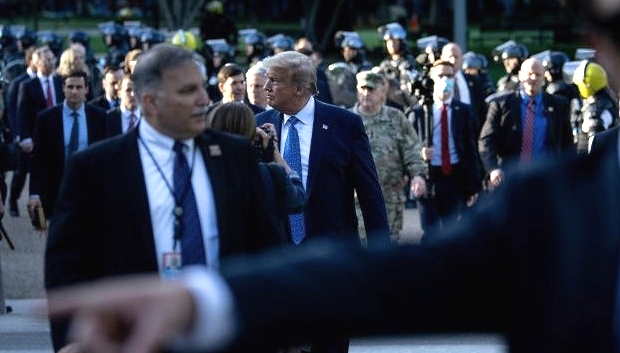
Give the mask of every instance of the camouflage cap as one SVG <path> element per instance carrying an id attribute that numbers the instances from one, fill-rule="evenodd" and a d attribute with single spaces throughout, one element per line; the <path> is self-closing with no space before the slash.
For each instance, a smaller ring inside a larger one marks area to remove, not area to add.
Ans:
<path id="1" fill-rule="evenodd" d="M 375 72 L 370 70 L 360 71 L 356 76 L 357 82 L 357 87 L 367 87 L 375 89 L 380 86 L 384 83 L 384 76 L 380 73 Z"/>

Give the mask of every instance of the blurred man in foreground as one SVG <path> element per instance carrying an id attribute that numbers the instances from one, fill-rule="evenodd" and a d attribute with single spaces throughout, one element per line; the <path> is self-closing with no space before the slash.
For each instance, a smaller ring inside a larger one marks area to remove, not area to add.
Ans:
<path id="1" fill-rule="evenodd" d="M 445 238 L 419 246 L 407 246 L 363 250 L 349 245 L 316 244 L 288 258 L 284 255 L 275 261 L 273 255 L 227 264 L 223 278 L 204 273 L 188 273 L 184 283 L 164 283 L 151 279 L 118 282 L 54 293 L 50 298 L 50 312 L 55 315 L 77 311 L 76 335 L 91 352 L 153 352 L 172 345 L 188 344 L 203 349 L 226 347 L 259 347 L 267 344 L 301 340 L 312 334 L 343 332 L 354 335 L 393 334 L 408 332 L 500 332 L 505 334 L 511 352 L 616 352 L 620 347 L 620 309 L 618 295 L 618 278 L 620 263 L 620 185 L 616 182 L 620 176 L 619 131 L 616 127 L 595 137 L 591 155 L 561 160 L 536 162 L 507 175 L 504 186 L 484 201 L 474 219 L 466 219 L 456 228 L 447 230 Z M 620 63 L 620 35 L 611 28 L 620 18 L 620 1 L 597 0 L 581 3 L 598 35 L 594 42 L 617 83 Z M 230 330 L 223 334 L 218 319 L 223 312 Z M 582 199 L 592 200 L 584 213 Z M 223 305 L 212 305 L 219 298 Z"/>

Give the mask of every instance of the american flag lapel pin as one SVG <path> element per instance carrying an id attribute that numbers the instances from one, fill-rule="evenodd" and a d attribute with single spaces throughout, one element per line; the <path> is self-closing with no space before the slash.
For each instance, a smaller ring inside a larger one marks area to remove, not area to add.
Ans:
<path id="1" fill-rule="evenodd" d="M 221 156 L 222 154 L 222 153 L 221 149 L 219 145 L 210 145 L 209 148 L 209 154 L 212 156 Z"/>

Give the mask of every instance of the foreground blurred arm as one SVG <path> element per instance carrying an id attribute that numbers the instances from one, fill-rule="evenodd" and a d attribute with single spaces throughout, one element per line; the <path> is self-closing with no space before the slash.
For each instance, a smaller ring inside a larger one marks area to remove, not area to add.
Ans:
<path id="1" fill-rule="evenodd" d="M 66 289 L 53 290 L 49 294 L 48 310 L 51 317 L 74 315 L 70 333 L 74 341 L 79 342 L 83 351 L 95 353 L 131 352 L 136 353 L 159 352 L 168 348 L 185 350 L 190 347 L 194 349 L 215 350 L 227 345 L 235 334 L 231 295 L 219 276 L 212 271 L 195 269 L 186 272 L 182 281 L 163 281 L 156 275 L 135 276 L 119 279 L 101 281 L 95 284 L 77 286 Z"/>

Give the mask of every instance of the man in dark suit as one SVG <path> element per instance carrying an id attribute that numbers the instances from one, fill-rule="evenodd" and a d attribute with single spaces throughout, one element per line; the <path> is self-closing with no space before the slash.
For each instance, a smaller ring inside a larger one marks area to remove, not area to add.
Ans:
<path id="1" fill-rule="evenodd" d="M 287 145 L 294 127 L 300 150 L 300 170 L 295 170 L 301 175 L 306 191 L 306 208 L 301 216 L 302 230 L 297 238 L 292 228 L 293 239 L 295 243 L 321 237 L 355 240 L 359 238 L 355 205 L 355 194 L 359 201 L 369 244 L 388 242 L 390 234 L 383 197 L 369 143 L 361 118 L 357 115 L 344 109 L 323 103 L 313 98 L 316 93 L 316 70 L 310 58 L 298 52 L 287 51 L 262 60 L 267 70 L 265 88 L 267 92 L 268 103 L 273 109 L 257 115 L 257 126 L 270 122 L 276 126 L 278 139 L 284 157 L 292 168 L 294 164 L 287 157 Z M 312 352 L 348 352 L 348 340 L 333 339 L 329 337 L 313 341 Z"/>
<path id="2" fill-rule="evenodd" d="M 574 151 L 574 146 L 570 123 L 570 109 L 568 101 L 561 97 L 550 95 L 542 90 L 544 82 L 544 67 L 536 58 L 531 58 L 524 61 L 519 71 L 520 89 L 515 92 L 506 92 L 497 96 L 489 102 L 487 115 L 479 137 L 478 149 L 491 186 L 495 187 L 499 186 L 504 178 L 504 170 L 516 163 L 526 163 L 534 158 L 548 157 L 559 158 Z"/>
<path id="3" fill-rule="evenodd" d="M 8 87 L 8 94 L 6 100 L 7 114 L 7 118 L 13 141 L 19 141 L 19 122 L 17 112 L 17 106 L 19 87 L 20 84 L 28 79 L 36 77 L 37 69 L 32 57 L 35 50 L 35 47 L 30 47 L 25 51 L 24 56 L 26 67 L 26 71 L 12 79 Z"/>
<path id="4" fill-rule="evenodd" d="M 552 159 L 523 168 L 507 175 L 505 187 L 497 190 L 473 221 L 452 229 L 457 233 L 436 243 L 370 252 L 337 248 L 332 244 L 325 248 L 307 249 L 304 260 L 297 254 L 279 264 L 273 264 L 274 256 L 238 264 L 224 278 L 235 302 L 228 314 L 238 321 L 232 328 L 243 328 L 232 338 L 243 339 L 255 350 L 261 343 L 303 340 L 308 335 L 333 329 L 362 334 L 396 334 L 406 332 L 500 332 L 505 334 L 510 352 L 617 352 L 620 346 L 618 278 L 620 258 L 620 184 L 619 128 L 613 128 L 595 136 L 590 155 L 567 159 L 558 163 Z M 84 330 L 80 336 L 93 353 L 106 352 L 111 345 L 139 350 L 165 347 L 166 338 L 194 335 L 206 319 L 181 300 L 189 295 L 196 299 L 209 292 L 211 300 L 216 298 L 215 291 L 197 292 L 177 283 L 163 288 L 152 279 L 138 282 L 133 278 L 123 286 L 107 282 L 93 287 L 51 295 L 52 313 L 79 311 L 89 315 L 80 323 L 101 332 L 116 333 L 121 326 L 128 335 L 86 335 L 93 330 Z M 589 17 L 596 32 L 593 42 L 614 82 L 620 84 L 620 35 L 613 25 L 620 19 L 620 1 L 587 0 L 581 14 Z M 222 346 L 222 342 L 198 342 L 190 340 L 183 342 L 196 348 Z M 122 326 L 114 318 L 136 323 L 133 327 Z M 159 313 L 162 321 L 148 320 Z M 328 326 L 320 318 L 330 317 Z M 585 212 L 583 200 L 590 200 Z M 300 300 L 308 305 L 293 305 Z"/>
<path id="5" fill-rule="evenodd" d="M 72 156 L 66 169 L 58 200 L 50 226 L 45 258 L 46 289 L 118 275 L 159 271 L 161 277 L 172 277 L 180 270 L 179 266 L 195 264 L 217 269 L 221 259 L 233 254 L 255 252 L 277 243 L 274 216 L 264 204 L 265 197 L 254 152 L 247 140 L 206 130 L 206 106 L 209 100 L 203 85 L 203 78 L 191 52 L 171 44 L 160 44 L 143 53 L 134 71 L 134 89 L 144 116 L 139 126 L 128 133 L 102 142 Z M 66 329 L 62 323 L 52 320 L 52 335 L 55 351 L 64 346 Z"/>
<path id="6" fill-rule="evenodd" d="M 65 97 L 64 103 L 42 111 L 38 114 L 34 137 L 34 148 L 32 153 L 29 189 L 30 199 L 28 205 L 29 210 L 33 211 L 37 207 L 43 207 L 44 213 L 47 219 L 51 218 L 66 163 L 71 154 L 84 149 L 88 146 L 106 137 L 105 112 L 101 109 L 84 103 L 88 89 L 87 74 L 82 71 L 73 71 L 63 78 L 63 90 Z M 72 138 L 73 126 L 76 122 L 72 116 L 72 112 L 77 112 L 77 143 L 75 151 L 68 151 L 72 146 Z"/>
<path id="7" fill-rule="evenodd" d="M 110 65 L 105 68 L 101 83 L 104 93 L 90 101 L 89 104 L 91 104 L 107 111 L 115 108 L 119 105 L 118 89 L 118 85 L 124 73 L 122 67 Z"/>
<path id="8" fill-rule="evenodd" d="M 119 80 L 118 94 L 120 101 L 119 107 L 107 111 L 106 124 L 107 136 L 111 137 L 125 133 L 137 126 L 141 118 L 141 114 L 134 93 L 134 85 L 132 77 L 128 74 L 126 74 Z"/>
<path id="9" fill-rule="evenodd" d="M 464 73 L 462 69 L 463 65 L 463 53 L 461 47 L 456 43 L 452 42 L 445 45 L 442 49 L 440 59 L 451 62 L 454 66 L 454 80 L 455 80 L 453 93 L 453 97 L 465 104 L 470 105 L 476 129 L 475 132 L 477 135 L 485 119 L 486 107 L 485 97 L 482 85 L 482 80 L 478 80 L 471 76 Z"/>
<path id="10" fill-rule="evenodd" d="M 428 171 L 428 177 L 430 184 L 430 192 L 418 198 L 419 216 L 425 239 L 437 228 L 441 228 L 461 217 L 464 212 L 476 202 L 478 194 L 482 186 L 477 167 L 479 158 L 477 153 L 476 144 L 477 136 L 470 106 L 454 98 L 455 81 L 454 77 L 455 69 L 451 62 L 440 59 L 434 62 L 429 74 L 434 83 L 433 102 L 432 106 L 428 108 L 430 129 L 426 127 L 427 122 L 423 107 L 414 108 L 413 125 L 419 135 L 426 141 L 426 133 L 430 132 L 428 139 L 433 143 L 422 148 L 422 157 L 429 164 Z"/>
<path id="11" fill-rule="evenodd" d="M 219 69 L 217 76 L 219 90 L 222 94 L 222 99 L 216 102 L 209 107 L 209 112 L 219 105 L 223 103 L 234 101 L 242 102 L 249 106 L 255 115 L 265 111 L 265 109 L 255 104 L 250 103 L 246 96 L 246 83 L 245 70 L 239 65 L 232 63 L 228 63 Z"/>
<path id="12" fill-rule="evenodd" d="M 20 160 L 11 182 L 9 197 L 9 204 L 11 215 L 19 216 L 17 201 L 25 184 L 26 177 L 29 172 L 31 155 L 33 147 L 33 136 L 38 113 L 65 100 L 62 88 L 62 79 L 58 76 L 53 74 L 56 59 L 54 54 L 47 45 L 36 48 L 32 58 L 37 68 L 37 76 L 21 83 L 18 90 L 17 109 L 17 117 L 19 126 L 21 151 Z"/>

